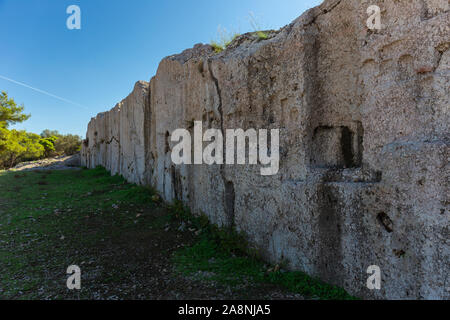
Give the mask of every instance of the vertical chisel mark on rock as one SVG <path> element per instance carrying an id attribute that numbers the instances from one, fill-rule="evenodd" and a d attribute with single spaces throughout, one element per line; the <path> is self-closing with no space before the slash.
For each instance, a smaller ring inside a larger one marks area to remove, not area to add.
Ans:
<path id="1" fill-rule="evenodd" d="M 234 227 L 235 207 L 235 191 L 233 182 L 229 181 L 224 181 L 225 183 L 225 207 L 226 215 L 228 220 L 228 224 L 230 228 Z"/>
<path id="2" fill-rule="evenodd" d="M 147 96 L 146 94 L 144 109 L 144 153 L 145 161 L 144 176 L 143 178 L 146 184 L 151 185 L 151 168 L 152 164 L 151 157 L 151 89 L 149 85 Z"/>
<path id="3" fill-rule="evenodd" d="M 180 202 L 183 198 L 182 190 L 183 191 L 181 179 L 181 175 L 177 169 L 173 166 L 171 166 L 170 169 L 170 173 L 171 175 L 175 199 L 180 200 Z"/>
<path id="4" fill-rule="evenodd" d="M 227 221 L 228 227 L 232 228 L 234 226 L 235 214 L 235 197 L 234 184 L 226 178 L 225 167 L 223 163 L 220 167 L 220 172 L 224 186 L 224 202 L 223 200 Z M 217 77 L 213 74 L 212 61 L 210 58 L 208 61 L 208 67 L 210 75 L 215 85 L 215 86 L 219 101 L 218 111 L 220 116 L 220 123 L 221 131 L 224 132 L 224 116 L 222 100 L 222 95 L 220 86 Z M 226 150 L 225 139 L 223 139 L 223 150 Z"/>
<path id="5" fill-rule="evenodd" d="M 327 281 L 336 281 L 340 278 L 339 271 L 342 267 L 341 261 L 343 256 L 342 249 L 343 210 L 340 204 L 341 200 L 335 186 L 324 184 L 318 186 L 319 207 L 318 210 L 318 235 L 320 239 L 320 252 L 318 256 L 318 269 L 321 277 Z"/>

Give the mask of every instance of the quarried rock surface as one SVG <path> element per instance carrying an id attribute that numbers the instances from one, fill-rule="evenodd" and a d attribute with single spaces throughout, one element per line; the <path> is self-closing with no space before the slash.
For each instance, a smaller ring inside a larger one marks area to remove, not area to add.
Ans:
<path id="1" fill-rule="evenodd" d="M 130 95 L 108 112 L 99 114 L 89 123 L 87 136 L 82 148 L 82 164 L 87 167 L 94 168 L 100 165 L 111 171 L 112 175 L 120 174 L 130 181 L 141 185 L 146 183 L 146 159 L 144 126 L 148 95 L 148 83 L 143 81 L 139 81 Z"/>
<path id="2" fill-rule="evenodd" d="M 345 288 L 354 295 L 367 298 L 450 299 L 449 198 L 449 142 L 450 15 L 448 0 L 373 1 L 349 0 L 327 0 L 277 32 L 268 32 L 268 39 L 261 40 L 254 33 L 239 36 L 224 52 L 218 54 L 208 45 L 198 45 L 180 54 L 165 58 L 150 83 L 138 82 L 132 94 L 110 111 L 99 115 L 90 122 L 82 154 L 83 164 L 89 167 L 104 166 L 114 174 L 122 174 L 130 181 L 156 187 L 167 201 L 178 199 L 184 201 L 194 213 L 204 213 L 215 223 L 245 231 L 251 242 L 272 262 L 287 261 L 289 266 Z M 174 165 L 171 160 L 171 133 L 181 127 L 193 132 L 193 121 L 202 121 L 204 129 L 280 129 L 280 171 L 274 176 L 261 176 L 257 165 Z M 381 9 L 382 30 L 367 29 L 367 7 L 377 4 Z M 367 285 L 367 268 L 373 265 L 381 267 L 381 290 L 368 290 Z"/>

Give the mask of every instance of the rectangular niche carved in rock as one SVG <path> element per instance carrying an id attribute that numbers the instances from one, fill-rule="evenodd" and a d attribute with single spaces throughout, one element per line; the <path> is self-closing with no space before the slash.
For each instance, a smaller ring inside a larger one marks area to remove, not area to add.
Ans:
<path id="1" fill-rule="evenodd" d="M 353 168 L 361 166 L 362 156 L 362 140 L 363 136 L 361 123 L 355 122 L 348 126 L 320 126 L 315 129 L 312 144 L 311 163 L 313 167 L 320 168 Z"/>

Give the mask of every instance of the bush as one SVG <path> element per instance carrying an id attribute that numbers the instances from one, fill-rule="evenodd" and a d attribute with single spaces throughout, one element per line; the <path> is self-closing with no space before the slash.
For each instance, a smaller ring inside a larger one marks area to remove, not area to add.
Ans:
<path id="1" fill-rule="evenodd" d="M 53 155 L 55 151 L 55 147 L 54 145 L 57 139 L 57 138 L 53 136 L 51 137 L 45 138 L 41 138 L 39 142 L 44 148 L 44 155 L 45 157 L 49 157 Z"/>
<path id="2" fill-rule="evenodd" d="M 8 97 L 7 93 L 2 91 L 0 94 L 0 168 L 9 168 L 15 166 L 18 162 L 37 160 L 46 157 L 65 154 L 72 155 L 78 152 L 81 148 L 81 138 L 76 135 L 62 135 L 55 131 L 45 130 L 41 136 L 21 130 L 8 130 L 9 126 L 13 124 L 23 122 L 31 116 L 23 113 L 24 109 L 24 105 L 18 106 L 14 100 Z"/>
<path id="3" fill-rule="evenodd" d="M 216 53 L 219 53 L 226 49 L 240 34 L 235 32 L 231 33 L 226 30 L 226 29 L 219 26 L 218 31 L 218 36 L 219 40 L 215 40 L 211 41 L 211 45 L 214 49 Z"/>
<path id="4" fill-rule="evenodd" d="M 82 140 L 80 136 L 76 135 L 69 134 L 65 135 L 60 134 L 57 130 L 53 131 L 47 129 L 41 133 L 41 137 L 45 139 L 46 138 L 55 137 L 56 139 L 54 144 L 55 150 L 55 155 L 71 155 L 75 154 L 79 152 L 81 148 Z"/>
<path id="5" fill-rule="evenodd" d="M 7 128 L 9 125 L 22 122 L 30 118 L 30 116 L 23 113 L 24 109 L 24 105 L 18 106 L 13 99 L 9 98 L 6 92 L 2 91 L 0 94 L 0 127 Z"/>
<path id="6" fill-rule="evenodd" d="M 18 163 L 24 161 L 36 160 L 43 156 L 45 151 L 44 146 L 40 142 L 40 135 L 35 134 L 24 131 L 2 129 L 1 133 L 0 162 L 0 167 L 7 168 L 15 166 Z"/>
<path id="7" fill-rule="evenodd" d="M 263 31 L 261 31 L 262 29 L 255 16 L 253 12 L 250 12 L 249 15 L 249 21 L 253 29 L 259 40 L 267 40 L 269 37 L 267 33 Z"/>

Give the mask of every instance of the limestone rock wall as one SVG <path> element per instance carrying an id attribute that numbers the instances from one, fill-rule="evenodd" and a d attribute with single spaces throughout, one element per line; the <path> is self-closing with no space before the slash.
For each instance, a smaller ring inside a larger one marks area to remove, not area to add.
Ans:
<path id="1" fill-rule="evenodd" d="M 112 175 L 119 174 L 123 176 L 131 182 L 143 185 L 147 183 L 146 176 L 146 161 L 145 134 L 144 130 L 145 126 L 145 116 L 149 91 L 148 83 L 143 81 L 139 81 L 130 95 L 108 112 L 99 114 L 91 120 L 88 126 L 88 132 L 81 151 L 82 159 L 82 165 L 91 168 L 98 166 L 102 166 L 111 171 Z"/>
<path id="2" fill-rule="evenodd" d="M 276 32 L 269 32 L 269 39 L 261 41 L 253 33 L 240 36 L 223 53 L 215 54 L 209 45 L 198 45 L 180 54 L 165 58 L 150 83 L 138 82 L 132 94 L 109 112 L 99 114 L 89 124 L 82 155 L 83 164 L 90 168 L 101 165 L 133 182 L 155 186 L 167 201 L 182 199 L 194 213 L 204 212 L 215 223 L 245 231 L 253 244 L 272 262 L 288 261 L 291 269 L 299 269 L 345 288 L 353 294 L 364 298 L 450 299 L 449 198 L 449 142 L 450 15 L 448 0 L 371 1 L 359 0 L 329 0 L 308 11 L 289 25 Z M 204 129 L 280 129 L 280 172 L 273 176 L 260 176 L 259 166 L 237 165 L 174 165 L 171 160 L 170 134 L 179 127 L 193 131 L 193 121 L 203 121 Z M 382 7 L 382 30 L 374 32 L 366 28 L 367 7 L 373 3 Z M 382 289 L 371 291 L 366 287 L 367 267 L 378 264 L 382 271 Z"/>

